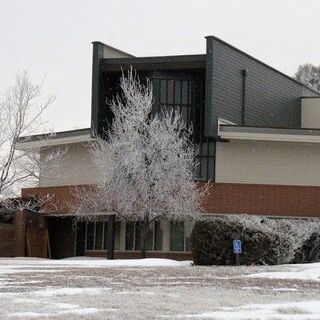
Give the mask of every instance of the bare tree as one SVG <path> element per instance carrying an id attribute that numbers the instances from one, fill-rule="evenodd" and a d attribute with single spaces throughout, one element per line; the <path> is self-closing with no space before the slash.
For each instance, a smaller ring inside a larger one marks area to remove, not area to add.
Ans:
<path id="1" fill-rule="evenodd" d="M 306 64 L 300 65 L 295 75 L 295 78 L 302 83 L 305 84 L 313 89 L 319 91 L 320 93 L 320 66 L 317 66 L 307 63 Z"/>
<path id="2" fill-rule="evenodd" d="M 10 196 L 15 196 L 15 191 L 19 185 L 38 180 L 39 164 L 39 151 L 37 146 L 32 150 L 22 151 L 18 151 L 16 147 L 19 140 L 22 136 L 29 136 L 35 133 L 39 133 L 43 125 L 41 118 L 43 113 L 54 100 L 53 96 L 48 97 L 44 102 L 38 102 L 43 84 L 33 84 L 30 80 L 28 75 L 25 71 L 16 75 L 15 84 L 6 90 L 1 99 L 0 104 L 0 200 Z M 44 138 L 50 139 L 53 135 L 45 135 Z"/>
<path id="3" fill-rule="evenodd" d="M 201 210 L 201 204 L 207 188 L 199 189 L 193 175 L 195 151 L 189 140 L 191 131 L 182 120 L 179 110 L 173 111 L 166 111 L 156 115 L 152 113 L 153 100 L 151 83 L 147 81 L 146 86 L 142 84 L 132 70 L 127 77 L 122 76 L 121 81 L 122 96 L 115 99 L 110 105 L 114 118 L 111 130 L 105 133 L 107 139 L 98 139 L 92 144 L 91 151 L 99 173 L 99 181 L 95 187 L 82 189 L 77 188 L 74 192 L 76 200 L 75 213 L 80 217 L 95 218 L 99 213 L 115 214 L 127 220 L 140 222 L 140 248 L 142 257 L 146 257 L 146 241 L 149 224 L 156 219 L 160 219 L 181 221 L 195 217 Z"/>

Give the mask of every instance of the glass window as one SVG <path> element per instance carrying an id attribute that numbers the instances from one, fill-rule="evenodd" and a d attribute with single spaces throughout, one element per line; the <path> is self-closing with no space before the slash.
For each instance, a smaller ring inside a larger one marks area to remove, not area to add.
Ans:
<path id="1" fill-rule="evenodd" d="M 200 161 L 201 171 L 201 179 L 206 179 L 208 175 L 207 169 L 208 165 L 208 159 L 205 155 L 204 157 L 200 157 Z"/>
<path id="2" fill-rule="evenodd" d="M 126 225 L 126 242 L 125 246 L 126 250 L 134 250 L 134 222 L 127 222 Z"/>
<path id="3" fill-rule="evenodd" d="M 170 251 L 184 251 L 184 223 L 178 222 L 171 222 L 170 225 Z"/>
<path id="4" fill-rule="evenodd" d="M 104 224 L 105 231 L 104 232 L 104 250 L 107 250 L 108 248 L 108 224 L 107 220 Z"/>
<path id="5" fill-rule="evenodd" d="M 201 109 L 197 107 L 196 107 L 192 109 L 193 111 L 192 119 L 193 125 L 193 141 L 196 143 L 200 141 L 201 137 L 201 129 L 200 125 L 201 121 Z"/>
<path id="6" fill-rule="evenodd" d="M 161 222 L 159 221 L 155 221 L 154 230 L 154 250 L 158 251 L 162 251 L 163 237 L 163 227 Z"/>
<path id="7" fill-rule="evenodd" d="M 139 223 L 135 223 L 135 250 L 140 250 L 141 248 L 141 238 L 140 240 L 141 234 L 141 224 Z M 146 242 L 146 250 L 149 251 L 153 250 L 153 228 L 151 224 L 150 223 L 148 230 Z"/>
<path id="8" fill-rule="evenodd" d="M 114 250 L 120 250 L 120 240 L 121 222 L 119 221 L 115 221 L 114 224 Z M 108 222 L 105 222 L 105 228 L 104 245 L 104 250 L 108 250 L 108 239 L 109 235 L 108 228 Z"/>
<path id="9" fill-rule="evenodd" d="M 141 231 L 139 222 L 133 223 L 135 222 L 127 222 L 126 225 L 126 250 L 140 250 L 141 247 L 140 244 L 141 239 L 140 238 Z M 146 243 L 146 251 L 150 251 L 154 250 L 155 245 L 154 234 L 154 225 L 153 223 L 149 225 L 149 226 Z M 157 246 L 158 250 L 162 250 L 162 229 L 157 228 Z"/>
<path id="10" fill-rule="evenodd" d="M 140 250 L 140 225 L 139 223 L 135 223 L 135 250 Z"/>
<path id="11" fill-rule="evenodd" d="M 95 222 L 96 227 L 95 238 L 95 250 L 102 250 L 103 238 L 103 222 L 101 221 L 97 221 L 99 222 Z"/>
<path id="12" fill-rule="evenodd" d="M 176 80 L 175 83 L 175 99 L 174 104 L 179 105 L 181 104 L 181 82 L 180 80 Z"/>
<path id="13" fill-rule="evenodd" d="M 192 231 L 194 224 L 194 222 L 186 222 L 185 225 L 185 251 L 190 252 L 192 251 L 191 236 Z"/>
<path id="14" fill-rule="evenodd" d="M 121 227 L 121 222 L 119 221 L 115 221 L 114 226 L 114 238 L 115 236 L 114 243 L 114 250 L 120 250 L 120 243 Z"/>
<path id="15" fill-rule="evenodd" d="M 167 100 L 167 104 L 173 104 L 174 102 L 174 80 L 168 80 L 168 87 Z"/>
<path id="16" fill-rule="evenodd" d="M 188 115 L 189 108 L 187 107 L 178 108 L 181 110 L 179 110 L 183 119 L 186 124 L 190 123 L 189 122 Z"/>
<path id="17" fill-rule="evenodd" d="M 176 105 L 178 106 L 182 104 L 185 105 L 191 105 L 192 97 L 191 82 L 184 80 L 185 81 L 177 80 L 160 80 L 160 104 L 165 105 Z"/>
<path id="18" fill-rule="evenodd" d="M 86 250 L 93 250 L 94 238 L 94 224 L 93 222 L 89 222 L 87 223 L 86 245 Z"/>
<path id="19" fill-rule="evenodd" d="M 188 104 L 188 82 L 186 81 L 182 81 L 182 99 L 181 103 L 184 104 Z"/>
<path id="20" fill-rule="evenodd" d="M 165 80 L 161 80 L 160 85 L 160 103 L 163 104 L 167 104 L 167 81 Z"/>
<path id="21" fill-rule="evenodd" d="M 154 250 L 153 249 L 153 224 L 150 224 L 148 230 L 146 243 L 146 247 L 148 251 Z"/>

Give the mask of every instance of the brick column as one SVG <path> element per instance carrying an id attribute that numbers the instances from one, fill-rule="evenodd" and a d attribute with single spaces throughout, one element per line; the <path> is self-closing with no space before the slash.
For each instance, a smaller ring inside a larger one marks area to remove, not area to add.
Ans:
<path id="1" fill-rule="evenodd" d="M 14 217 L 14 222 L 15 242 L 15 256 L 19 256 L 22 257 L 26 256 L 26 228 L 27 216 L 28 212 L 25 210 L 21 211 L 19 211 L 15 212 Z"/>

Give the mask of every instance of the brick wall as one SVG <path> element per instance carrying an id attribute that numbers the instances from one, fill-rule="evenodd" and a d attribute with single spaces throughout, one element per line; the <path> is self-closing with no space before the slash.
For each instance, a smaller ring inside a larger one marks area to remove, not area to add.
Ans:
<path id="1" fill-rule="evenodd" d="M 13 257 L 15 254 L 15 235 L 14 224 L 0 223 L 0 257 Z"/>
<path id="2" fill-rule="evenodd" d="M 89 189 L 93 187 L 92 185 L 82 185 L 78 186 L 62 186 L 48 187 L 28 188 L 22 189 L 21 194 L 22 198 L 38 197 L 41 199 L 46 199 L 47 194 L 51 198 L 47 201 L 43 201 L 42 211 L 50 213 L 70 213 L 70 204 L 74 202 L 74 197 L 73 195 L 76 191 L 76 187 L 82 188 L 81 190 L 85 189 Z"/>
<path id="3" fill-rule="evenodd" d="M 222 183 L 214 183 L 211 187 L 209 196 L 205 205 L 206 211 L 212 213 L 241 213 L 261 215 L 280 216 L 311 217 L 320 217 L 320 187 L 300 186 L 266 185 L 240 184 Z"/>
<path id="4" fill-rule="evenodd" d="M 190 252 L 169 252 L 151 251 L 147 251 L 146 256 L 148 258 L 157 258 L 172 259 L 180 261 L 188 260 L 192 260 L 192 253 Z M 114 255 L 115 259 L 137 259 L 141 258 L 141 254 L 140 251 L 115 251 Z M 85 255 L 87 256 L 96 257 L 106 257 L 107 255 L 107 251 L 97 251 L 91 250 L 89 251 L 85 251 Z"/>
<path id="5" fill-rule="evenodd" d="M 320 217 L 320 187 L 304 186 L 271 185 L 253 184 L 212 183 L 211 183 L 210 192 L 204 205 L 206 212 L 211 213 L 224 214 L 241 213 L 261 215 L 280 216 L 307 217 Z M 55 205 L 50 208 L 50 204 L 46 204 L 49 208 L 48 212 L 67 213 L 69 210 L 67 203 L 72 200 L 72 186 L 62 186 L 60 187 L 34 188 L 28 189 L 23 189 L 22 196 L 26 197 L 34 195 L 40 195 L 51 194 L 55 196 L 54 199 Z M 199 183 L 199 187 L 203 187 L 203 183 Z"/>

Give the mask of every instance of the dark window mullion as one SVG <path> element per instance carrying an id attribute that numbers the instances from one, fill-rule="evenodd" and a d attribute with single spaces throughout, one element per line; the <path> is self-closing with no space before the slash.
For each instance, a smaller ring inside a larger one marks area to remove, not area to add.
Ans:
<path id="1" fill-rule="evenodd" d="M 93 250 L 95 250 L 96 240 L 96 222 L 92 222 L 94 223 L 94 227 L 93 240 Z"/>
<path id="2" fill-rule="evenodd" d="M 179 83 L 180 87 L 180 108 L 182 108 L 182 82 L 180 79 Z"/>
<path id="3" fill-rule="evenodd" d="M 168 80 L 164 80 L 166 81 L 166 106 L 168 106 Z"/>
<path id="4" fill-rule="evenodd" d="M 209 151 L 210 153 L 209 144 L 209 139 L 207 142 L 207 157 L 208 155 L 206 165 L 207 165 L 206 176 L 206 180 L 208 180 L 209 174 Z"/>
<path id="5" fill-rule="evenodd" d="M 175 87 L 176 81 L 172 80 L 173 84 L 173 88 L 172 92 L 173 90 L 172 95 L 172 99 L 173 105 L 176 105 L 175 96 Z"/>

